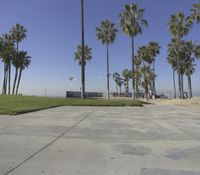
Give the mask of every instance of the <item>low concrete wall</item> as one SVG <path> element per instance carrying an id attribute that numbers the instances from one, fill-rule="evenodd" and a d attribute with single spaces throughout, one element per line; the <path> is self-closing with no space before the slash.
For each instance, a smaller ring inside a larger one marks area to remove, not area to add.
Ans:
<path id="1" fill-rule="evenodd" d="M 67 91 L 66 94 L 66 98 L 81 98 L 81 92 L 75 91 Z M 101 92 L 85 92 L 85 97 L 88 98 L 103 97 L 103 93 Z"/>

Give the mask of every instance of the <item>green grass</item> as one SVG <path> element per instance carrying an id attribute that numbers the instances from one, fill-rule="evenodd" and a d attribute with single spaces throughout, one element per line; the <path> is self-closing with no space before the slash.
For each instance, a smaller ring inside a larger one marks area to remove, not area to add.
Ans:
<path id="1" fill-rule="evenodd" d="M 87 99 L 83 100 L 79 99 L 75 99 L 55 98 L 40 97 L 30 96 L 12 96 L 0 95 L 0 114 L 15 115 L 45 109 L 61 106 L 144 106 L 142 105 L 147 103 L 140 101 L 124 100 L 120 99 L 112 100 L 108 101 L 104 99 Z"/>

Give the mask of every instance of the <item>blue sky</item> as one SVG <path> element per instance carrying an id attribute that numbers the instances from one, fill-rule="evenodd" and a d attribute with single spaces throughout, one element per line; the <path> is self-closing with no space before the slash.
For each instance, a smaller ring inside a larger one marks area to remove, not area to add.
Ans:
<path id="1" fill-rule="evenodd" d="M 76 78 L 72 85 L 73 90 L 80 90 L 80 68 L 74 60 L 74 54 L 77 45 L 81 42 L 80 19 L 80 0 L 1 0 L 0 13 L 0 33 L 4 33 L 10 30 L 11 27 L 17 23 L 23 24 L 28 31 L 27 38 L 19 46 L 21 50 L 28 50 L 29 54 L 32 58 L 32 62 L 29 68 L 23 72 L 20 90 L 23 94 L 32 95 L 44 95 L 46 87 L 47 95 L 52 96 L 64 96 L 66 89 L 70 88 L 68 77 L 72 76 Z M 91 91 L 105 91 L 106 87 L 106 80 L 99 76 L 105 76 L 106 72 L 106 55 L 105 48 L 100 42 L 96 40 L 96 33 L 95 28 L 99 25 L 102 20 L 108 19 L 114 22 L 119 31 L 115 43 L 110 46 L 110 69 L 112 73 L 116 71 L 120 72 L 126 68 L 131 68 L 131 58 L 130 60 L 131 51 L 130 38 L 122 34 L 118 24 L 119 22 L 119 14 L 122 10 L 125 3 L 129 4 L 135 2 L 141 7 L 146 9 L 145 16 L 149 23 L 149 27 L 143 30 L 143 36 L 138 36 L 135 40 L 135 51 L 140 46 L 144 45 L 153 40 L 159 42 L 162 48 L 160 54 L 157 58 L 156 64 L 157 82 L 157 88 L 160 92 L 165 90 L 168 91 L 173 91 L 172 76 L 172 71 L 166 60 L 167 54 L 167 46 L 171 37 L 168 31 L 167 24 L 171 14 L 180 11 L 184 12 L 189 16 L 189 10 L 196 1 L 192 0 L 139 0 L 135 1 L 131 0 L 85 0 L 85 38 L 86 42 L 93 50 L 93 59 L 86 65 L 86 90 Z M 196 61 L 197 67 L 196 72 L 193 77 L 193 88 L 196 95 L 200 90 L 200 61 Z M 191 39 L 200 43 L 200 25 L 195 25 L 192 29 L 190 33 L 185 39 Z M 3 65 L 1 62 L 0 67 L 0 83 L 2 83 L 3 75 Z M 116 86 L 111 79 L 111 88 L 114 92 Z M 185 82 L 185 87 L 187 91 L 187 82 Z"/>

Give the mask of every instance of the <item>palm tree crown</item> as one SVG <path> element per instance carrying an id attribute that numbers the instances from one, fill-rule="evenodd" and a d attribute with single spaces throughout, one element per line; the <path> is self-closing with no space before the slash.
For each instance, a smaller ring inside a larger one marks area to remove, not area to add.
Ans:
<path id="1" fill-rule="evenodd" d="M 92 58 L 92 49 L 88 47 L 90 46 L 86 45 L 85 44 L 84 51 L 84 59 L 85 57 L 84 61 L 85 61 L 84 65 L 86 65 L 86 62 L 91 60 Z M 77 62 L 78 60 L 78 62 L 81 67 L 82 63 L 82 46 L 78 45 L 80 46 L 77 46 L 77 50 L 74 54 L 74 58 Z"/>
<path id="2" fill-rule="evenodd" d="M 138 57 L 137 55 L 138 60 L 141 60 L 149 62 L 150 58 L 149 50 L 147 46 L 141 46 L 143 47 L 139 47 L 138 52 Z"/>
<path id="3" fill-rule="evenodd" d="M 200 45 L 195 45 L 194 48 L 194 52 L 195 58 L 200 59 Z"/>
<path id="4" fill-rule="evenodd" d="M 146 9 L 139 9 L 137 4 L 133 4 L 129 5 L 126 4 L 124 10 L 120 15 L 120 20 L 119 24 L 122 29 L 122 31 L 123 33 L 132 37 L 136 36 L 138 34 L 142 34 L 142 28 L 146 26 L 148 26 L 148 22 L 144 19 L 143 14 L 145 10 Z"/>
<path id="5" fill-rule="evenodd" d="M 198 23 L 200 23 L 200 3 L 196 3 L 198 4 L 194 4 L 192 9 L 191 10 L 191 15 L 192 19 L 196 21 Z"/>
<path id="6" fill-rule="evenodd" d="M 192 22 L 191 17 L 185 17 L 184 13 L 179 12 L 174 15 L 171 15 L 170 21 L 169 21 L 168 25 L 170 33 L 177 39 L 179 39 L 188 34 L 192 25 Z"/>
<path id="7" fill-rule="evenodd" d="M 150 42 L 148 46 L 149 52 L 152 62 L 156 61 L 155 60 L 156 55 L 160 53 L 160 48 L 161 48 L 157 42 L 153 41 L 154 42 Z"/>
<path id="8" fill-rule="evenodd" d="M 19 54 L 19 65 L 22 69 L 23 71 L 26 67 L 27 69 L 30 64 L 31 62 L 31 57 L 29 56 L 27 51 L 20 51 Z"/>
<path id="9" fill-rule="evenodd" d="M 12 36 L 14 40 L 14 41 L 19 43 L 20 42 L 27 37 L 26 36 L 27 30 L 24 28 L 25 27 L 17 23 L 16 25 L 12 27 L 11 31 L 10 31 Z"/>
<path id="10" fill-rule="evenodd" d="M 116 34 L 118 30 L 114 27 L 115 25 L 111 22 L 107 20 L 103 21 L 102 21 L 99 27 L 96 28 L 97 33 L 96 35 L 97 39 L 102 41 L 102 44 L 104 44 L 108 45 L 114 42 L 115 38 L 116 38 Z"/>
<path id="11" fill-rule="evenodd" d="M 0 57 L 3 59 L 4 63 L 5 63 L 10 60 L 11 60 L 14 54 L 15 48 L 14 50 L 14 45 L 11 35 L 7 34 L 3 34 L 1 38 L 0 36 L 0 46 L 1 48 L 0 53 Z"/>

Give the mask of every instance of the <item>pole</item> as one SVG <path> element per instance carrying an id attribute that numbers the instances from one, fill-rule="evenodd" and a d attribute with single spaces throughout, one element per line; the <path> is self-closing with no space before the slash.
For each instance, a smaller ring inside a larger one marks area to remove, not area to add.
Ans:
<path id="1" fill-rule="evenodd" d="M 81 0 L 81 24 L 82 32 L 81 30 L 82 40 L 82 57 L 81 72 L 81 98 L 84 99 L 85 87 L 85 59 L 84 57 L 85 55 L 84 50 L 85 52 L 84 48 L 85 50 L 84 35 L 84 4 L 83 0 Z"/>

